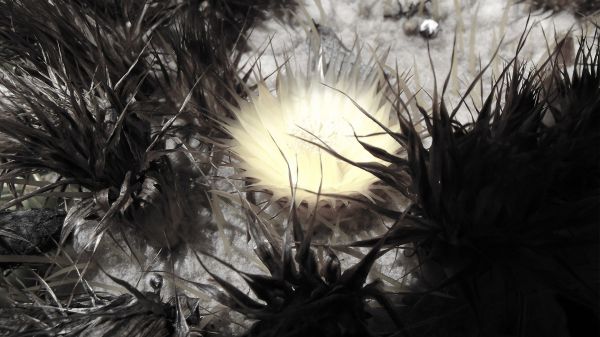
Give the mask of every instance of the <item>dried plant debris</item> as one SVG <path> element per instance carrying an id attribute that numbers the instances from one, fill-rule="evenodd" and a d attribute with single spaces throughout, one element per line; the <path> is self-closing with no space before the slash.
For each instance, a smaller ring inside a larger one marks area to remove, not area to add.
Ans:
<path id="1" fill-rule="evenodd" d="M 389 19 L 398 19 L 404 17 L 409 19 L 416 15 L 421 16 L 431 16 L 431 10 L 432 0 L 410 0 L 406 1 L 400 0 L 384 0 L 383 10 L 384 18 Z"/>
<path id="2" fill-rule="evenodd" d="M 388 245 L 407 246 L 420 261 L 413 293 L 405 299 L 410 308 L 406 311 L 407 331 L 416 336 L 526 335 L 541 334 L 548 336 L 579 336 L 581 331 L 596 331 L 599 327 L 599 265 L 600 149 L 600 34 L 581 38 L 572 72 L 554 54 L 541 70 L 529 71 L 515 58 L 507 67 L 472 122 L 464 124 L 455 119 L 455 111 L 448 111 L 443 99 L 434 105 L 432 116 L 423 112 L 431 145 L 426 147 L 412 124 L 405 119 L 402 134 L 396 137 L 407 149 L 409 158 L 404 167 L 413 179 L 410 186 L 415 205 L 388 237 Z M 356 243 L 366 245 L 378 243 L 375 239 Z M 547 90 L 548 73 L 553 83 Z"/>
<path id="3" fill-rule="evenodd" d="M 231 46 L 237 43 L 236 47 L 246 50 L 247 46 L 245 40 L 245 33 L 258 25 L 270 15 L 282 20 L 289 20 L 294 14 L 297 8 L 298 4 L 296 0 L 253 0 L 249 1 L 239 0 L 205 0 L 199 2 L 202 12 L 208 12 L 222 19 L 222 23 L 219 31 L 215 31 L 219 37 L 223 37 L 223 41 Z M 239 40 L 242 33 L 242 41 Z"/>
<path id="4" fill-rule="evenodd" d="M 204 336 L 208 334 L 214 335 L 213 314 L 206 311 L 200 300 L 182 295 L 178 295 L 166 300 L 161 294 L 163 280 L 160 275 L 154 274 L 150 281 L 153 292 L 140 292 L 133 285 L 107 274 L 114 283 L 110 292 L 94 291 L 85 281 L 74 287 L 68 286 L 71 280 L 69 275 L 77 266 L 56 270 L 49 274 L 39 268 L 31 269 L 25 268 L 15 269 L 13 273 L 20 273 L 20 278 L 10 274 L 0 277 L 0 335 L 5 336 L 154 336 L 158 337 L 173 336 Z"/>
<path id="5" fill-rule="evenodd" d="M 13 303 L 10 309 L 0 309 L 0 335 L 18 336 L 141 336 L 163 337 L 175 335 L 175 327 L 185 330 L 189 330 L 186 320 L 194 321 L 193 312 L 188 311 L 184 314 L 182 310 L 178 311 L 175 302 L 163 303 L 149 294 L 145 294 L 141 299 L 128 294 L 118 296 L 97 293 L 93 296 L 87 295 L 78 295 L 71 299 L 68 307 L 61 307 L 54 304 L 37 302 L 27 303 Z M 182 314 L 187 315 L 178 323 L 178 314 Z"/>
<path id="6" fill-rule="evenodd" d="M 556 11 L 565 10 L 572 10 L 576 15 L 583 16 L 594 14 L 600 11 L 600 3 L 596 0 L 524 0 L 532 4 L 531 5 L 535 8 Z"/>

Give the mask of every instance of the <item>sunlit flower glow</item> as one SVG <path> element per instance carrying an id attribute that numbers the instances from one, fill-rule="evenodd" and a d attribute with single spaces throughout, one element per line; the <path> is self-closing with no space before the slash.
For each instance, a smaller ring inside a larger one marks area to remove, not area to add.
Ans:
<path id="1" fill-rule="evenodd" d="M 392 106 L 380 88 L 382 84 L 380 73 L 373 68 L 365 75 L 357 61 L 353 66 L 331 65 L 324 71 L 319 69 L 305 73 L 294 72 L 289 65 L 278 75 L 275 93 L 270 92 L 263 81 L 258 86 L 258 95 L 240 103 L 239 109 L 235 109 L 236 120 L 225 126 L 232 136 L 231 151 L 238 156 L 245 176 L 256 179 L 251 188 L 269 190 L 275 199 L 290 198 L 292 192 L 291 185 L 296 187 L 295 202 L 315 202 L 320 183 L 322 193 L 371 196 L 370 186 L 378 180 L 371 174 L 337 158 L 318 146 L 306 141 L 311 141 L 330 148 L 344 157 L 355 162 L 384 162 L 371 155 L 356 139 L 393 153 L 399 151 L 399 144 L 386 134 L 382 128 L 358 108 L 355 103 L 367 112 L 372 117 L 393 131 L 399 131 L 399 125 L 391 117 Z M 321 196 L 321 200 L 332 200 Z"/>

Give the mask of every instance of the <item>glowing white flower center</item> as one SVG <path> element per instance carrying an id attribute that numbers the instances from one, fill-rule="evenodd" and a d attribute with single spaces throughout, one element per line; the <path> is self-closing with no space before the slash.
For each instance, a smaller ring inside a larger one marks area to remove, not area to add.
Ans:
<path id="1" fill-rule="evenodd" d="M 299 139 L 305 139 L 323 145 L 325 144 L 334 149 L 339 148 L 349 141 L 355 141 L 351 124 L 346 118 L 349 109 L 357 109 L 353 106 L 350 107 L 345 104 L 334 104 L 339 103 L 332 99 L 333 93 L 320 93 L 310 92 L 300 96 L 306 101 L 298 100 L 292 104 L 288 105 L 288 112 L 292 115 L 286 127 L 287 133 L 298 138 L 289 140 L 291 141 L 287 144 L 292 147 L 299 146 L 309 148 L 316 150 L 318 146 L 302 141 L 298 142 Z M 332 89 L 325 87 L 322 89 L 333 91 Z"/>
<path id="2" fill-rule="evenodd" d="M 374 118 L 394 131 L 399 129 L 396 123 L 390 121 L 391 106 L 377 89 L 377 83 L 374 79 L 361 83 L 355 78 L 325 78 L 326 86 L 318 79 L 296 78 L 292 76 L 280 76 L 276 95 L 270 93 L 264 85 L 259 85 L 258 96 L 242 104 L 237 114 L 237 121 L 227 127 L 233 138 L 231 150 L 240 157 L 246 175 L 259 180 L 255 187 L 269 190 L 278 198 L 291 196 L 290 174 L 293 185 L 297 186 L 296 201 L 314 201 L 320 184 L 322 193 L 369 195 L 369 187 L 378 180 L 369 173 L 337 158 L 309 141 L 330 148 L 342 156 L 355 162 L 383 162 L 369 153 L 355 138 L 394 154 L 400 146 L 355 105 L 353 100 Z"/>

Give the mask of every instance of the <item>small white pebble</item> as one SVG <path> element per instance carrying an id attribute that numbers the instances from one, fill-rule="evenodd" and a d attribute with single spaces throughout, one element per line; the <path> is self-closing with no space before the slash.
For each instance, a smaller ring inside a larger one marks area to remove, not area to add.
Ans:
<path id="1" fill-rule="evenodd" d="M 434 38 L 437 34 L 439 30 L 439 24 L 435 21 L 431 19 L 425 19 L 421 24 L 419 28 L 419 31 L 422 36 L 426 38 Z"/>

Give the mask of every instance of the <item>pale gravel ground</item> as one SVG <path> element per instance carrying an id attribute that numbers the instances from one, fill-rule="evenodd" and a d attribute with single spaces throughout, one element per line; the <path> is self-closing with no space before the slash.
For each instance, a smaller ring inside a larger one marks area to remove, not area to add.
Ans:
<path id="1" fill-rule="evenodd" d="M 450 97 L 456 102 L 457 93 L 464 90 L 477 71 L 479 60 L 484 64 L 489 61 L 500 40 L 504 36 L 499 55 L 489 72 L 484 77 L 484 83 L 488 83 L 493 73 L 497 75 L 503 60 L 513 57 L 516 43 L 525 29 L 528 11 L 527 6 L 522 4 L 507 7 L 507 1 L 491 0 L 440 0 L 437 9 L 441 30 L 436 38 L 429 41 L 431 54 L 438 78 L 439 88 L 450 67 L 450 58 L 455 31 L 457 32 L 457 61 L 455 65 L 456 78 L 451 85 Z M 391 48 L 386 64 L 393 67 L 396 63 L 401 72 L 408 70 L 414 75 L 410 83 L 415 92 L 420 86 L 424 89 L 418 98 L 423 104 L 429 101 L 427 94 L 433 91 L 433 77 L 427 54 L 427 41 L 418 35 L 407 36 L 402 29 L 405 19 L 383 19 L 385 1 L 322 0 L 323 14 L 312 0 L 306 0 L 305 9 L 316 22 L 332 29 L 347 48 L 357 39 L 360 44 L 376 48 Z M 186 249 L 180 249 L 173 257 L 174 270 L 180 277 L 198 282 L 210 282 L 209 278 L 199 265 L 192 251 L 211 247 L 212 252 L 246 271 L 263 272 L 264 268 L 259 265 L 251 249 L 253 244 L 246 241 L 244 225 L 246 219 L 236 206 L 223 207 L 225 222 L 232 224 L 220 233 L 216 225 L 204 230 L 204 234 L 192 240 Z M 274 70 L 276 62 L 284 59 L 284 54 L 293 55 L 301 62 L 306 59 L 307 51 L 305 17 L 300 16 L 284 23 L 274 20 L 267 22 L 265 26 L 255 29 L 250 40 L 254 51 L 260 50 L 270 38 L 272 43 L 260 60 L 262 73 L 267 74 Z M 546 13 L 534 13 L 531 18 L 532 30 L 526 45 L 521 54 L 521 59 L 537 62 L 547 54 L 546 39 L 552 44 L 573 28 L 576 35 L 580 33 L 581 25 L 572 14 L 564 12 L 551 16 Z M 154 260 L 157 250 L 147 247 L 143 269 L 108 242 L 96 255 L 108 272 L 117 277 L 136 284 L 138 280 L 140 289 L 150 290 L 144 270 L 170 270 L 171 263 L 163 259 Z M 206 257 L 208 267 L 214 272 L 246 289 L 238 277 L 228 269 Z M 402 272 L 402 268 L 394 268 L 394 272 L 390 271 L 394 259 L 392 255 L 382 260 L 381 271 L 395 278 Z M 172 293 L 173 281 L 165 275 L 166 290 L 165 297 Z M 104 275 L 97 275 L 94 280 L 101 283 L 110 283 Z M 225 191 L 232 191 L 232 187 L 223 181 L 218 188 Z M 253 52 L 244 56 L 251 60 L 257 53 Z M 345 264 L 354 259 L 342 256 Z M 81 234 L 78 240 L 85 240 L 85 235 Z"/>
<path id="2" fill-rule="evenodd" d="M 384 19 L 384 12 L 390 13 L 396 0 L 321 0 L 323 13 L 314 0 L 305 0 L 305 8 L 313 20 L 332 29 L 346 47 L 351 47 L 356 40 L 359 45 L 381 50 L 391 48 L 386 64 L 392 68 L 397 63 L 400 72 L 408 71 L 413 75 L 411 83 L 412 89 L 423 88 L 417 99 L 424 104 L 429 101 L 426 93 L 433 93 L 433 77 L 427 51 L 428 42 L 438 78 L 438 89 L 450 68 L 452 47 L 456 31 L 456 62 L 454 69 L 457 76 L 453 77 L 450 85 L 451 97 L 456 97 L 466 89 L 479 70 L 479 63 L 485 64 L 490 61 L 501 39 L 499 54 L 493 61 L 492 70 L 485 74 L 483 83 L 488 83 L 492 75 L 498 73 L 503 62 L 513 57 L 519 37 L 525 31 L 529 6 L 525 4 L 511 4 L 516 1 L 496 0 L 439 0 L 429 7 L 436 16 L 441 29 L 437 37 L 428 41 L 419 35 L 406 35 L 403 29 L 406 19 Z M 276 59 L 280 65 L 285 55 L 293 55 L 302 63 L 306 58 L 306 23 L 306 18 L 300 14 L 292 24 L 275 21 L 268 22 L 265 28 L 255 30 L 251 39 L 254 49 L 260 49 L 271 38 L 271 45 L 260 59 L 262 74 L 271 73 L 276 67 Z M 577 36 L 582 26 L 571 13 L 563 12 L 551 16 L 547 13 L 534 12 L 530 20 L 531 32 L 528 40 L 520 55 L 520 59 L 537 63 L 547 55 L 546 39 L 551 47 L 571 29 Z M 418 23 L 429 17 L 416 15 L 413 19 Z M 405 10 L 411 1 L 403 1 Z M 252 59 L 253 54 L 247 54 Z"/>

